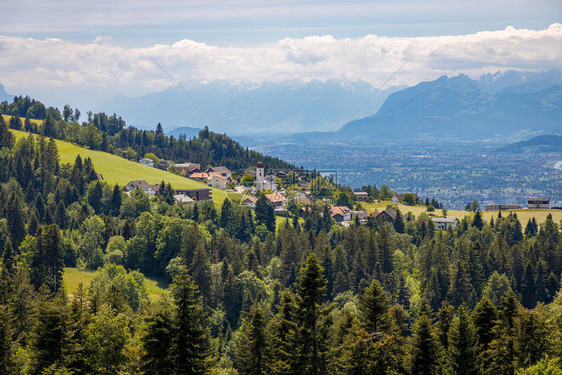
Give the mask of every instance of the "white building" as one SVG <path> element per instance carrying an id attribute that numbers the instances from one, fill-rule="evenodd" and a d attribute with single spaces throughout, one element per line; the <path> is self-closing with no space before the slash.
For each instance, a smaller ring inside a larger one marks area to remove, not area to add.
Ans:
<path id="1" fill-rule="evenodd" d="M 152 159 L 146 158 L 144 158 L 139 161 L 139 162 L 142 166 L 143 165 L 151 167 L 154 167 L 154 163 Z"/>
<path id="2" fill-rule="evenodd" d="M 447 230 L 450 228 L 453 230 L 455 230 L 459 222 L 459 220 L 455 218 L 431 218 L 431 220 L 435 225 L 435 230 Z"/>

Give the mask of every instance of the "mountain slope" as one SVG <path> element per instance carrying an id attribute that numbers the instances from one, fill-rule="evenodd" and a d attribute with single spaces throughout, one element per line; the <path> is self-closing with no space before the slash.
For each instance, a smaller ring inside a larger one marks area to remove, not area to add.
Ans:
<path id="1" fill-rule="evenodd" d="M 391 95 L 376 115 L 351 122 L 338 136 L 347 141 L 351 140 L 362 142 L 433 140 L 474 140 L 495 139 L 504 141 L 508 139 L 519 140 L 523 135 L 547 133 L 555 133 L 561 131 L 562 105 L 562 86 L 553 86 L 537 92 L 502 92 L 491 94 L 483 92 L 478 86 L 478 82 L 464 75 L 451 78 L 443 76 L 433 82 L 424 82 Z"/>
<path id="2" fill-rule="evenodd" d="M 181 188 L 186 189 L 209 188 L 206 184 L 200 183 L 187 178 L 154 168 L 144 166 L 138 163 L 132 162 L 115 155 L 103 152 L 86 149 L 65 141 L 56 140 L 61 163 L 73 163 L 77 155 L 81 155 L 82 158 L 90 157 L 97 173 L 101 173 L 106 181 L 111 185 L 116 183 L 123 187 L 132 180 L 145 180 L 151 184 L 159 184 L 162 180 L 171 184 L 173 188 L 177 189 Z M 239 194 L 227 192 L 219 189 L 212 189 L 213 200 L 218 203 L 222 203 L 227 196 L 231 200 L 239 201 L 240 196 Z M 31 134 L 25 132 L 12 130 L 16 138 L 25 137 Z"/>
<path id="3" fill-rule="evenodd" d="M 291 81 L 277 83 L 265 82 L 260 84 L 217 82 L 202 84 L 181 84 L 221 125 L 221 128 L 212 121 L 178 88 L 174 86 L 163 91 L 136 98 L 119 96 L 101 105 L 98 109 L 109 113 L 119 113 L 130 124 L 136 127 L 146 129 L 154 129 L 159 121 L 167 132 L 177 127 L 185 126 L 199 128 L 207 126 L 213 131 L 237 135 L 246 135 L 258 133 L 293 133 L 307 131 L 324 131 L 336 128 L 376 90 L 373 86 L 363 81 L 352 82 L 331 80 L 324 82 L 314 80 L 309 82 Z M 366 107 L 363 116 L 375 113 L 380 107 L 388 95 L 400 88 L 389 88 L 378 93 Z"/>
<path id="4" fill-rule="evenodd" d="M 9 101 L 10 101 L 13 99 L 13 95 L 8 94 L 5 90 L 4 86 L 1 83 L 0 85 L 0 102 Z"/>
<path id="5" fill-rule="evenodd" d="M 558 152 L 562 153 L 562 135 L 541 135 L 527 140 L 514 143 L 508 145 L 501 148 L 499 151 L 519 153 L 520 152 L 535 151 L 539 149 L 546 152 Z"/>

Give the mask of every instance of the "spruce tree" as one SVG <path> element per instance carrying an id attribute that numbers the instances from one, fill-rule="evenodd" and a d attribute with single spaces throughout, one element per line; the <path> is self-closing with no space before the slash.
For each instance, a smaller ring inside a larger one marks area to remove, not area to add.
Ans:
<path id="1" fill-rule="evenodd" d="M 40 227 L 37 232 L 36 245 L 36 250 L 33 256 L 31 264 L 31 280 L 37 290 L 41 285 L 46 284 L 54 294 L 62 285 L 62 278 L 64 262 L 64 251 L 62 246 L 59 228 L 54 224 Z"/>
<path id="2" fill-rule="evenodd" d="M 413 333 L 411 355 L 411 370 L 412 374 L 423 375 L 433 375 L 436 373 L 438 366 L 438 362 L 437 351 L 438 347 L 433 333 L 432 324 L 427 301 L 422 301 L 422 307 L 418 318 L 413 329 Z"/>
<path id="3" fill-rule="evenodd" d="M 328 315 L 330 307 L 324 307 L 320 305 L 326 290 L 326 281 L 323 277 L 323 270 L 316 255 L 312 253 L 308 257 L 305 264 L 301 269 L 299 277 L 295 287 L 296 291 L 295 296 L 296 311 L 295 316 L 296 329 L 292 339 L 293 345 L 290 362 L 291 371 L 296 374 L 318 375 L 327 373 L 329 344 L 327 334 Z"/>
<path id="4" fill-rule="evenodd" d="M 182 267 L 179 273 L 174 280 L 172 292 L 176 307 L 176 312 L 173 327 L 172 350 L 174 369 L 174 373 L 180 375 L 190 375 L 205 374 L 209 367 L 209 362 L 210 348 L 208 340 L 208 333 L 205 327 L 204 316 L 197 287 L 191 278 L 186 268 Z"/>
<path id="5" fill-rule="evenodd" d="M 240 336 L 235 347 L 235 363 L 240 372 L 244 374 L 255 375 L 261 375 L 268 374 L 268 356 L 270 349 L 269 333 L 266 329 L 265 320 L 265 314 L 263 308 L 258 301 L 251 308 L 249 315 L 244 321 L 240 330 Z"/>
<path id="6" fill-rule="evenodd" d="M 461 375 L 474 375 L 478 374 L 477 359 L 477 354 L 475 338 L 475 329 L 469 315 L 468 308 L 465 303 L 458 308 L 457 318 L 454 320 L 450 330 L 449 339 L 449 367 L 452 374 Z"/>
<path id="7" fill-rule="evenodd" d="M 14 142 L 14 138 L 8 127 L 5 122 L 2 116 L 0 116 L 0 149 L 4 147 L 10 148 L 12 147 Z"/>
<path id="8" fill-rule="evenodd" d="M 388 315 L 389 301 L 387 294 L 383 289 L 378 280 L 374 279 L 363 295 L 359 304 L 359 307 L 362 313 L 363 326 L 369 334 L 386 332 L 389 327 Z"/>
<path id="9" fill-rule="evenodd" d="M 0 374 L 4 374 L 8 375 L 15 374 L 14 357 L 13 359 L 14 349 L 14 344 L 12 340 L 13 332 L 12 324 L 13 320 L 7 305 L 0 304 Z M 0 267 L 2 267 L 1 263 Z"/>
<path id="10" fill-rule="evenodd" d="M 167 374 L 174 374 L 174 364 L 171 351 L 173 344 L 173 337 L 174 333 L 173 329 L 174 315 L 173 311 L 166 300 L 161 300 L 156 308 L 156 310 L 150 317 L 146 318 L 147 328 L 147 333 L 142 339 L 143 346 L 145 353 L 143 356 L 143 372 L 148 375 Z"/>

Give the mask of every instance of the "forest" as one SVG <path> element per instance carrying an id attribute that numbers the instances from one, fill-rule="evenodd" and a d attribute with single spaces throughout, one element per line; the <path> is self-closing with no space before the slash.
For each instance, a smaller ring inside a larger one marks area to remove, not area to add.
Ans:
<path id="1" fill-rule="evenodd" d="M 98 180 L 91 161 L 78 156 L 73 164 L 60 164 L 54 139 L 30 134 L 16 142 L 6 123 L 0 122 L 0 374 L 562 374 L 562 337 L 562 243 L 559 224 L 553 221 L 521 223 L 516 215 L 500 215 L 486 223 L 479 212 L 466 216 L 455 231 L 435 231 L 432 222 L 399 215 L 393 223 L 370 221 L 368 225 L 338 226 L 322 203 L 313 204 L 302 219 L 295 216 L 276 227 L 273 209 L 265 199 L 259 199 L 254 211 L 226 200 L 220 208 L 209 202 L 185 207 L 174 205 L 172 187 L 162 182 L 157 196 L 152 200 L 139 190 L 128 196 L 120 188 Z M 64 267 L 98 270 L 95 279 L 71 293 L 64 288 Z M 155 277 L 169 283 L 168 292 L 158 299 L 148 298 L 145 276 Z"/>

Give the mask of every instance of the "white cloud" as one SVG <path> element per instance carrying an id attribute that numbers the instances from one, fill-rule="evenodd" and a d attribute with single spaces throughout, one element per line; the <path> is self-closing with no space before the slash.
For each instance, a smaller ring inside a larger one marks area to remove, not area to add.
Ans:
<path id="1" fill-rule="evenodd" d="M 516 29 L 512 27 L 497 31 L 486 31 L 459 36 L 403 37 L 384 37 L 373 35 L 352 39 L 337 39 L 331 36 L 312 36 L 298 39 L 286 38 L 273 43 L 230 46 L 217 46 L 185 39 L 172 44 L 159 44 L 144 48 L 126 48 L 114 45 L 109 37 L 96 37 L 92 42 L 80 43 L 51 38 L 39 39 L 0 36 L 0 80 L 12 94 L 29 93 L 49 103 L 70 94 L 81 106 L 88 99 L 95 101 L 109 98 L 116 94 L 139 95 L 165 88 L 171 84 L 170 79 L 150 60 L 151 55 L 175 79 L 183 81 L 201 81 L 221 79 L 236 81 L 278 81 L 292 79 L 302 80 L 340 78 L 352 80 L 363 79 L 377 86 L 381 84 L 412 55 L 411 60 L 389 84 L 414 84 L 420 81 L 434 79 L 440 75 L 464 73 L 474 77 L 483 73 L 511 69 L 538 71 L 562 67 L 562 24 L 554 24 L 543 30 Z"/>

